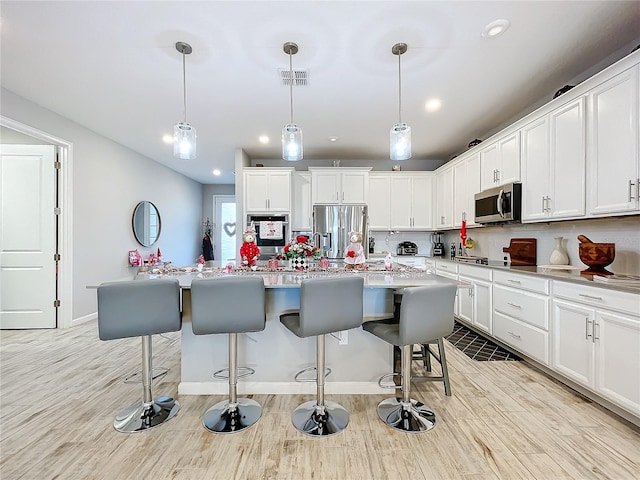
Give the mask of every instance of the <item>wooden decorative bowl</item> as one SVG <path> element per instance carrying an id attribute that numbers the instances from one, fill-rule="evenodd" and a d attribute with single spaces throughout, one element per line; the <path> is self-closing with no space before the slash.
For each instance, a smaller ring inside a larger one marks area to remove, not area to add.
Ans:
<path id="1" fill-rule="evenodd" d="M 609 265 L 614 261 L 615 255 L 615 243 L 590 243 L 584 242 L 579 244 L 579 257 L 582 262 L 590 268 L 581 272 L 581 274 L 592 275 L 612 275 L 613 273 L 606 270 L 605 267 Z"/>

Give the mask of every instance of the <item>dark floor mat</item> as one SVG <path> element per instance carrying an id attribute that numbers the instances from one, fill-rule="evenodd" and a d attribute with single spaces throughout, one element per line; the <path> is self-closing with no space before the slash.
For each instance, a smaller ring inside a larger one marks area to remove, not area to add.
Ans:
<path id="1" fill-rule="evenodd" d="M 445 337 L 450 343 L 470 358 L 477 361 L 519 361 L 521 358 L 497 345 L 490 340 L 476 333 L 460 323 L 456 321 L 454 324 L 454 330 L 449 336 Z"/>

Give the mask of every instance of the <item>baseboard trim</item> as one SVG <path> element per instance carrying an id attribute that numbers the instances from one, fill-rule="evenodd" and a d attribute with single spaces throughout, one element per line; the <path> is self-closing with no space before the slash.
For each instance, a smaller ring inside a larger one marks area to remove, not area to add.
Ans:
<path id="1" fill-rule="evenodd" d="M 87 322 L 93 320 L 97 319 L 98 315 L 96 311 L 93 313 L 89 314 L 72 320 L 71 327 L 76 326 Z"/>
<path id="2" fill-rule="evenodd" d="M 238 384 L 238 394 L 306 394 L 313 395 L 317 392 L 315 383 L 284 382 L 242 382 Z M 380 388 L 377 382 L 325 382 L 325 394 L 391 394 L 392 390 Z M 224 395 L 228 394 L 228 383 L 224 382 L 181 382 L 178 387 L 178 393 L 181 395 Z"/>

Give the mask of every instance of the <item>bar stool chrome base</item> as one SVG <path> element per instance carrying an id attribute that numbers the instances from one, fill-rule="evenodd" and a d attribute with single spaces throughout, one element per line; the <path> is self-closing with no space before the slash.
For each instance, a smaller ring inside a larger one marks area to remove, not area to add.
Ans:
<path id="1" fill-rule="evenodd" d="M 116 430 L 123 433 L 133 433 L 145 431 L 161 425 L 170 420 L 178 413 L 180 406 L 178 401 L 170 397 L 163 396 L 157 398 L 149 404 L 142 402 L 132 405 L 117 415 L 116 416 L 113 425 Z"/>
<path id="2" fill-rule="evenodd" d="M 342 432 L 347 426 L 349 422 L 349 412 L 342 406 L 335 402 L 329 401 L 325 401 L 323 406 L 318 406 L 316 400 L 312 400 L 299 405 L 291 415 L 293 426 L 301 433 L 311 436 L 331 436 Z"/>
<path id="3" fill-rule="evenodd" d="M 252 426 L 260 419 L 262 412 L 262 408 L 260 404 L 252 399 L 242 398 L 238 398 L 233 404 L 227 400 L 222 401 L 214 405 L 204 414 L 202 424 L 209 431 L 213 433 L 226 434 L 235 433 Z"/>
<path id="4" fill-rule="evenodd" d="M 377 410 L 380 419 L 389 426 L 397 430 L 409 433 L 420 433 L 430 430 L 435 427 L 436 421 L 435 413 L 429 408 L 417 400 L 411 399 L 408 403 L 396 398 L 388 398 L 379 403 Z"/>

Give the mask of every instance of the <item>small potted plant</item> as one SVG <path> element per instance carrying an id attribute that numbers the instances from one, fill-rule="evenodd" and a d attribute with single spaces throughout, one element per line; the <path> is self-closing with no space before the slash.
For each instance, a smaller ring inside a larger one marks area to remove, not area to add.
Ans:
<path id="1" fill-rule="evenodd" d="M 297 270 L 302 270 L 308 268 L 310 260 L 320 258 L 321 252 L 313 243 L 309 241 L 309 237 L 303 235 L 299 235 L 284 247 L 283 252 L 283 257 L 289 261 L 289 268 Z"/>

